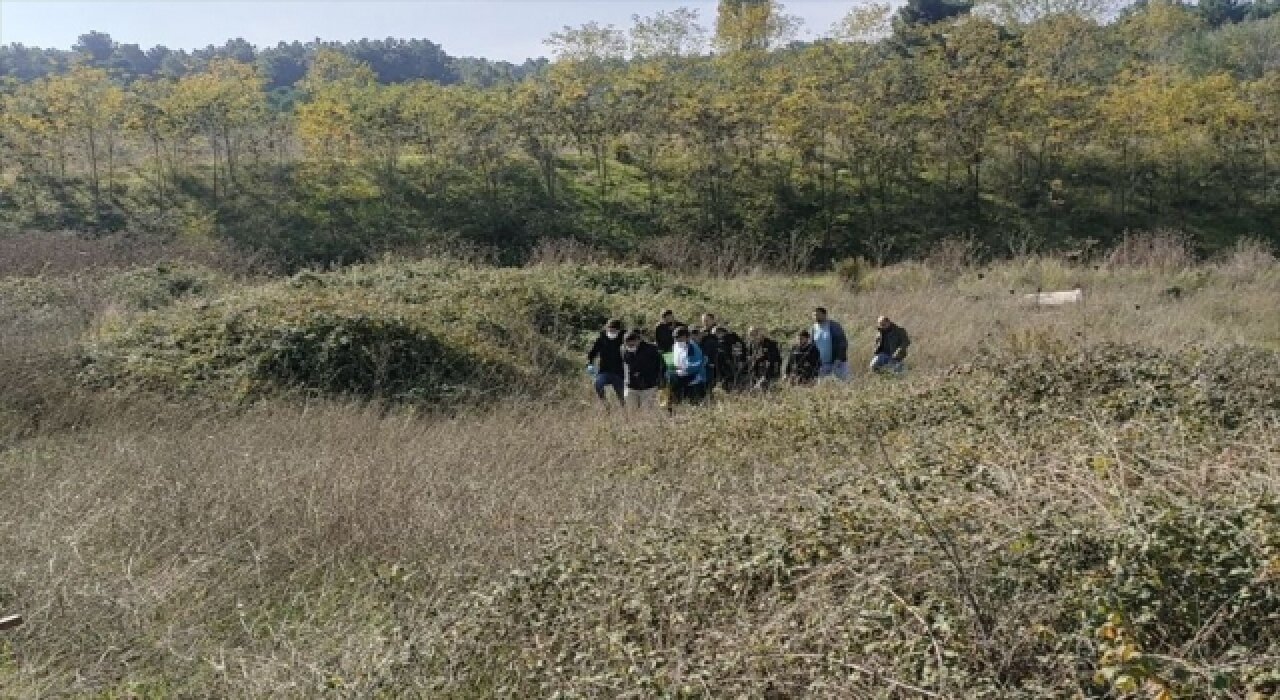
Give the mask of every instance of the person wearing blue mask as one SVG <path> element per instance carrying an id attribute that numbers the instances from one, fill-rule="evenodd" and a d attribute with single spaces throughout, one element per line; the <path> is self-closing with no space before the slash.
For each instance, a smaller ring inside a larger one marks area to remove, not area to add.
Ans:
<path id="1" fill-rule="evenodd" d="M 841 380 L 849 380 L 850 373 L 848 359 L 848 341 L 844 330 L 839 323 L 829 318 L 827 309 L 823 307 L 816 307 L 813 313 L 814 324 L 811 331 L 812 341 L 818 351 L 821 361 L 819 377 L 833 376 Z"/>

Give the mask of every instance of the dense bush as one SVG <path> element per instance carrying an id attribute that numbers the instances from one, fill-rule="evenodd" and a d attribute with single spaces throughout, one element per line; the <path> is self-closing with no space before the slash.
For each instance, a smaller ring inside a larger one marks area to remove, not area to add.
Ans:
<path id="1" fill-rule="evenodd" d="M 576 697 L 893 696 L 886 688 L 935 692 L 946 697 L 1229 697 L 1280 692 L 1271 661 L 1280 646 L 1280 506 L 1267 496 L 1214 503 L 1191 490 L 1143 490 L 1142 480 L 1164 478 L 1151 458 L 1174 430 L 1183 436 L 1212 421 L 1220 430 L 1197 438 L 1210 455 L 1229 414 L 1235 430 L 1275 419 L 1279 362 L 1275 353 L 1253 355 L 1235 375 L 1212 372 L 1234 354 L 1162 354 L 1114 346 L 1001 371 L 999 361 L 917 388 L 902 384 L 858 398 L 791 395 L 776 403 L 696 420 L 646 461 L 680 470 L 725 469 L 723 454 L 815 465 L 828 486 L 780 494 L 752 513 L 709 506 L 700 515 L 676 524 L 654 524 L 620 539 L 592 528 L 568 528 L 550 539 L 537 562 L 469 598 L 429 658 L 450 692 Z M 1125 507 L 1114 521 L 1101 520 L 1092 508 L 1056 498 L 1080 478 L 1105 477 L 1116 471 Z M 1097 455 L 1062 467 L 1061 483 L 1023 492 L 1036 500 L 997 507 L 990 500 L 1009 501 L 1021 469 L 1029 480 L 1044 478 L 1036 462 L 1070 460 L 1065 451 Z M 1209 379 L 1241 401 L 1230 409 L 1202 399 L 1196 384 Z M 1069 447 L 1083 421 L 1096 426 L 1099 435 Z M 1189 423 L 1170 429 L 1169 416 Z"/>
<path id="2" fill-rule="evenodd" d="M 471 267 L 444 260 L 418 263 L 358 266 L 336 273 L 304 272 L 283 280 L 209 299 L 197 297 L 172 307 L 168 304 L 212 287 L 212 283 L 190 271 L 161 268 L 128 273 L 115 282 L 138 313 L 126 312 L 107 318 L 87 345 L 85 378 L 95 385 L 198 392 L 239 399 L 282 388 L 432 402 L 545 388 L 579 363 L 572 357 L 611 315 L 623 315 L 636 324 L 650 324 L 663 305 L 699 297 L 695 292 L 652 270 L 601 266 L 570 266 L 512 269 Z"/>

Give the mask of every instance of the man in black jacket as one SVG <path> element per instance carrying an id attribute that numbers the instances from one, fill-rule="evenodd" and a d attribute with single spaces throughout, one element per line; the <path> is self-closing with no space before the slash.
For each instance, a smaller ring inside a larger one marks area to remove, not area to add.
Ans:
<path id="1" fill-rule="evenodd" d="M 718 384 L 719 374 L 718 362 L 720 351 L 720 347 L 718 339 L 714 333 L 695 326 L 691 331 L 691 340 L 698 344 L 704 356 L 705 370 L 705 390 L 707 399 L 714 401 L 714 387 Z M 704 314 L 704 319 L 711 315 Z"/>
<path id="2" fill-rule="evenodd" d="M 606 387 L 612 387 L 620 404 L 624 403 L 624 393 L 625 371 L 622 360 L 623 333 L 623 323 L 617 319 L 610 319 L 588 353 L 588 370 L 594 374 L 594 389 L 599 399 L 607 404 L 605 393 Z"/>
<path id="3" fill-rule="evenodd" d="M 669 309 L 663 311 L 661 315 L 661 321 L 655 328 L 655 341 L 658 348 L 663 354 L 672 352 L 674 345 L 674 331 L 677 326 L 681 325 L 676 320 L 673 311 Z"/>
<path id="4" fill-rule="evenodd" d="M 747 369 L 747 354 L 746 345 L 738 334 L 731 331 L 724 325 L 717 325 L 715 329 L 719 353 L 716 363 L 721 375 L 721 386 L 728 392 L 749 388 Z"/>
<path id="5" fill-rule="evenodd" d="M 803 330 L 798 333 L 795 345 L 791 349 L 787 363 L 786 374 L 787 381 L 794 385 L 807 385 L 812 383 L 818 378 L 822 365 L 822 357 L 817 347 L 812 341 L 810 332 Z"/>
<path id="6" fill-rule="evenodd" d="M 910 343 L 910 338 L 905 329 L 891 321 L 887 316 L 880 316 L 877 322 L 877 334 L 875 342 L 874 355 L 869 368 L 874 372 L 888 371 L 900 374 L 906 370 L 905 361 Z"/>
<path id="7" fill-rule="evenodd" d="M 633 331 L 626 334 L 622 355 L 622 360 L 626 376 L 626 383 L 624 403 L 628 408 L 640 409 L 655 406 L 658 389 L 665 383 L 667 369 L 662 354 L 657 346 L 643 340 L 638 332 Z"/>
<path id="8" fill-rule="evenodd" d="M 748 330 L 747 348 L 748 362 L 748 373 L 752 388 L 759 389 L 766 389 L 781 377 L 782 365 L 782 359 L 778 343 L 758 328 L 753 327 Z"/>

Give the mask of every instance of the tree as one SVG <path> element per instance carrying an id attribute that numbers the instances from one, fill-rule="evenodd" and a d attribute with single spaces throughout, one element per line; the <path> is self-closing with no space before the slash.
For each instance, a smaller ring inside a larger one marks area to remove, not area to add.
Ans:
<path id="1" fill-rule="evenodd" d="M 782 5 L 775 0 L 719 0 L 715 37 L 715 46 L 718 52 L 723 54 L 744 53 L 758 53 L 784 45 L 794 37 L 799 26 L 799 20 L 795 17 L 784 13 Z"/>
<path id="2" fill-rule="evenodd" d="M 102 165 L 106 162 L 108 191 L 113 190 L 114 182 L 117 135 L 125 104 L 125 93 L 112 81 L 105 70 L 83 66 L 74 67 L 69 74 L 48 79 L 46 96 L 49 110 L 61 115 L 66 128 L 80 136 L 82 148 L 89 166 L 90 185 L 95 211 L 100 218 L 103 210 L 101 179 Z"/>
<path id="3" fill-rule="evenodd" d="M 117 45 L 109 34 L 93 31 L 79 36 L 77 43 L 73 47 L 73 51 L 77 52 L 93 65 L 101 67 L 105 66 L 114 52 Z"/>
<path id="4" fill-rule="evenodd" d="M 935 24 L 969 13 L 973 8 L 972 0 L 908 0 L 899 10 L 896 18 L 899 25 L 907 27 Z"/>
<path id="5" fill-rule="evenodd" d="M 659 12 L 651 17 L 633 16 L 633 25 L 630 32 L 631 49 L 633 57 L 644 60 L 658 58 L 668 59 L 688 57 L 700 55 L 705 50 L 707 41 L 706 30 L 699 24 L 699 11 L 686 8 L 679 8 L 672 11 Z"/>
<path id="6" fill-rule="evenodd" d="M 265 108 L 263 81 L 252 65 L 229 59 L 214 59 L 205 71 L 182 78 L 164 102 L 164 108 L 188 138 L 201 135 L 205 138 L 211 159 L 212 192 L 214 201 L 219 201 L 219 164 L 226 175 L 222 185 L 223 192 L 236 185 L 238 156 L 243 133 L 259 120 Z"/>

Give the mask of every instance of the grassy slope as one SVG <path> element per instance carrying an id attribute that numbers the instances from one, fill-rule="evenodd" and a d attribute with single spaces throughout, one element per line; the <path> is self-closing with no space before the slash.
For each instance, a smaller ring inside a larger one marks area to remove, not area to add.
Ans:
<path id="1" fill-rule="evenodd" d="M 87 395 L 61 381 L 31 405 L 5 406 L 0 522 L 11 523 L 0 542 L 0 609 L 21 609 L 31 620 L 0 656 L 0 688 L 16 697 L 55 694 L 311 696 L 326 690 L 358 696 L 649 695 L 910 697 L 905 684 L 950 697 L 1068 694 L 1164 684 L 1195 696 L 1274 692 L 1279 534 L 1271 497 L 1280 483 L 1277 407 L 1280 322 L 1273 310 L 1280 283 L 1274 265 L 1238 264 L 1184 271 L 1080 269 L 1041 260 L 948 275 L 914 265 L 877 272 L 856 295 L 838 290 L 832 280 L 768 277 L 696 282 L 697 302 L 661 291 L 613 294 L 607 308 L 638 316 L 669 302 L 687 316 L 710 304 L 734 323 L 794 327 L 810 305 L 823 302 L 856 327 L 856 348 L 870 338 L 858 321 L 884 310 L 904 320 L 917 340 L 916 373 L 906 382 L 872 381 L 723 404 L 715 410 L 629 422 L 599 414 L 581 398 L 523 400 L 434 418 L 338 400 L 272 399 L 238 410 L 162 394 Z M 478 305 L 491 292 L 531 278 L 572 300 L 590 294 L 565 270 L 495 272 L 463 270 L 467 284 L 488 280 L 463 308 L 485 314 L 512 308 Z M 54 333 L 35 303 L 4 296 L 11 332 L 5 359 L 37 357 Z M 1087 306 L 1055 313 L 1021 309 L 1008 292 L 1075 284 L 1091 290 Z M 402 294 L 403 267 L 390 265 L 324 279 L 329 288 L 382 279 L 369 294 Z M 315 289 L 270 283 L 254 290 L 210 288 L 205 304 L 240 303 Z M 4 362 L 5 402 L 38 371 L 56 372 L 64 365 Z M 192 319 L 180 305 L 148 313 L 147 319 Z M 975 356 L 994 357 L 962 375 L 947 369 Z M 1108 349 L 1117 339 L 1163 353 Z M 1178 302 L 1160 294 L 1175 283 L 1190 291 Z M 1181 349 L 1191 340 L 1215 348 L 1208 353 Z"/>

